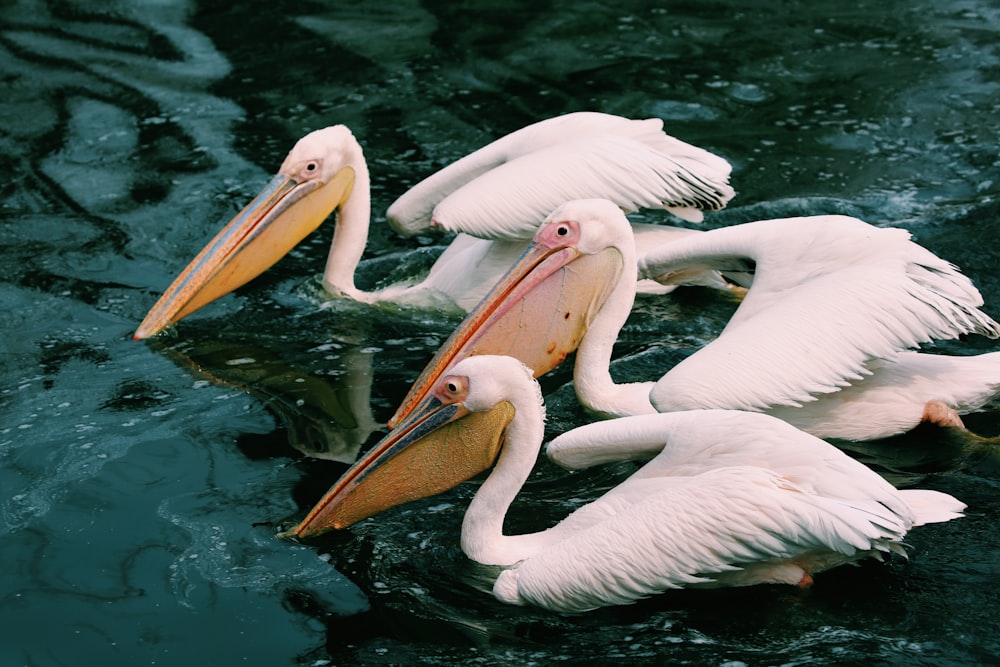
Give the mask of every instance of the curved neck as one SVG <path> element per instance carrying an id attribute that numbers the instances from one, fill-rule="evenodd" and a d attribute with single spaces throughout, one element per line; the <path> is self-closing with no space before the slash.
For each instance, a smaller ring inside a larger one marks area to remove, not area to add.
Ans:
<path id="1" fill-rule="evenodd" d="M 360 145 L 355 143 L 349 148 L 346 166 L 354 170 L 354 184 L 350 194 L 336 212 L 334 234 L 329 251 L 323 278 L 324 287 L 331 292 L 338 292 L 355 299 L 360 299 L 366 294 L 355 288 L 354 275 L 367 243 L 371 213 L 370 176 Z"/>
<path id="2" fill-rule="evenodd" d="M 534 467 L 544 435 L 544 411 L 539 400 L 534 402 L 530 391 L 527 396 L 521 395 L 512 401 L 516 414 L 508 426 L 501 453 L 493 470 L 477 492 L 466 511 L 462 526 L 461 544 L 464 552 L 474 561 L 491 565 L 512 565 L 538 549 L 532 545 L 541 533 L 518 536 L 503 535 L 503 524 L 508 509 Z"/>
<path id="3" fill-rule="evenodd" d="M 575 389 L 578 399 L 587 410 L 604 418 L 656 413 L 648 396 L 654 382 L 616 384 L 609 373 L 613 348 L 621 329 L 630 315 L 636 293 L 637 271 L 634 249 L 629 252 L 621 249 L 624 262 L 621 278 L 593 319 L 577 349 L 573 375 Z"/>

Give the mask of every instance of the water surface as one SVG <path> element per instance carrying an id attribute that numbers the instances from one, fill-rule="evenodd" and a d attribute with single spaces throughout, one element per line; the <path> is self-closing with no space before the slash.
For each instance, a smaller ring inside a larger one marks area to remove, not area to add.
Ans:
<path id="1" fill-rule="evenodd" d="M 330 124 L 346 123 L 366 148 L 377 215 L 410 184 L 492 139 L 538 119 L 581 109 L 663 119 L 670 133 L 729 158 L 738 197 L 706 226 L 797 214 L 846 213 L 910 230 L 921 243 L 960 266 L 982 289 L 989 313 L 1000 317 L 998 280 L 1000 7 L 990 2 L 770 2 L 642 3 L 392 1 L 344 9 L 338 3 L 10 2 L 0 7 L 0 171 L 0 329 L 3 333 L 0 397 L 0 662 L 13 665 L 350 664 L 607 664 L 627 657 L 634 664 L 983 664 L 1000 660 L 998 468 L 988 459 L 907 481 L 952 493 L 970 505 L 966 519 L 916 530 L 907 539 L 912 557 L 825 573 L 806 592 L 764 587 L 737 591 L 669 593 L 633 606 L 571 617 L 502 606 L 483 590 L 489 574 L 467 561 L 458 548 L 458 526 L 475 481 L 440 497 L 398 509 L 311 547 L 274 540 L 275 527 L 304 513 L 394 410 L 405 389 L 457 322 L 451 315 L 323 301 L 315 287 L 332 231 L 324 227 L 270 272 L 150 343 L 133 343 L 129 334 L 174 275 L 268 179 L 299 135 Z M 639 302 L 623 334 L 614 373 L 621 379 L 646 377 L 695 350 L 720 329 L 735 306 L 719 295 L 691 292 Z M 571 476 L 541 462 L 508 522 L 512 530 L 535 530 L 630 472 L 627 464 Z M 367 288 L 427 265 L 446 240 L 433 236 L 401 240 L 376 219 L 360 280 Z M 552 433 L 585 421 L 562 368 L 544 380 Z M 934 469 L 946 468 L 953 457 L 915 450 L 858 452 L 881 462 L 930 458 Z M 940 347 L 953 354 L 998 350 L 996 342 L 972 338 Z M 1000 412 L 986 412 L 969 423 L 988 435 L 1000 434 Z M 649 212 L 635 219 L 669 221 Z"/>

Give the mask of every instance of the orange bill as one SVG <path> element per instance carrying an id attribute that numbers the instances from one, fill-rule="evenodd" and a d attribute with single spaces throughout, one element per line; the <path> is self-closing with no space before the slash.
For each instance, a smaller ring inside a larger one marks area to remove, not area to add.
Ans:
<path id="1" fill-rule="evenodd" d="M 471 412 L 459 403 L 445 404 L 436 399 L 390 433 L 341 477 L 298 525 L 278 536 L 308 538 L 333 529 L 344 528 L 397 505 L 438 494 L 451 488 L 489 468 L 499 453 L 506 427 L 513 418 L 514 410 L 510 403 L 504 402 L 485 412 Z"/>
<path id="2" fill-rule="evenodd" d="M 354 170 L 345 167 L 327 182 L 316 179 L 299 181 L 281 172 L 234 218 L 220 232 L 179 275 L 150 310 L 134 334 L 134 339 L 139 340 L 153 335 L 209 303 L 233 291 L 267 270 L 317 227 L 349 196 L 354 180 Z"/>
<path id="3" fill-rule="evenodd" d="M 505 355 L 516 358 L 533 370 L 536 378 L 558 366 L 580 343 L 592 320 L 616 284 L 623 270 L 623 259 L 617 250 L 609 248 L 594 254 L 582 254 L 574 245 L 576 234 L 563 235 L 560 231 L 573 223 L 551 223 L 540 227 L 532 244 L 446 341 L 415 382 L 388 424 L 391 429 L 403 421 L 426 397 L 439 378 L 465 357 L 482 354 Z"/>

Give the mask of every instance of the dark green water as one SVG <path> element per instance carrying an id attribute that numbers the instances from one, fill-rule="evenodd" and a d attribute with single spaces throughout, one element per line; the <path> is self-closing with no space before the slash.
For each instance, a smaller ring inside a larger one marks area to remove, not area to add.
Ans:
<path id="1" fill-rule="evenodd" d="M 52 2 L 0 3 L 0 528 L 0 665 L 615 664 L 803 665 L 864 664 L 973 665 L 1000 662 L 1000 472 L 988 461 L 920 480 L 970 504 L 966 519 L 916 530 L 907 538 L 912 558 L 829 572 L 805 593 L 772 588 L 664 595 L 638 605 L 574 617 L 504 607 L 481 590 L 483 575 L 458 550 L 458 525 L 475 483 L 364 523 L 347 534 L 307 547 L 274 540 L 275 525 L 302 515 L 391 411 L 456 320 L 432 313 L 319 302 L 315 288 L 332 230 L 324 228 L 266 275 L 151 343 L 133 343 L 129 335 L 156 297 L 210 236 L 262 186 L 299 135 L 328 124 L 346 123 L 367 149 L 378 213 L 410 184 L 493 138 L 545 117 L 582 109 L 664 119 L 670 133 L 729 158 L 738 197 L 709 226 L 794 214 L 843 212 L 911 230 L 920 242 L 960 266 L 982 288 L 990 314 L 1000 316 L 997 237 L 1000 232 L 1000 5 L 994 2 L 718 2 L 650 3 L 389 1 L 370 5 L 314 2 Z M 645 377 L 700 345 L 723 325 L 734 305 L 710 293 L 641 300 L 622 337 L 618 377 Z M 515 531 L 536 528 L 628 473 L 627 465 L 567 477 L 542 463 L 508 522 Z M 432 258 L 442 238 L 400 239 L 376 220 L 362 273 L 370 285 Z M 583 421 L 561 369 L 545 381 L 553 432 Z M 998 350 L 996 342 L 972 339 L 944 347 L 955 354 Z M 1000 411 L 969 420 L 983 433 L 1000 433 Z M 324 414 L 350 421 L 337 428 Z"/>

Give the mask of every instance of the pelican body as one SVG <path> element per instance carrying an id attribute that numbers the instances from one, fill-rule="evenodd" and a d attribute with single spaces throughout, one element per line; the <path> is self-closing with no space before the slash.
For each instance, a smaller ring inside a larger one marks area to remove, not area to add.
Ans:
<path id="1" fill-rule="evenodd" d="M 470 311 L 523 250 L 546 213 L 567 198 L 594 196 L 607 197 L 629 212 L 640 207 L 662 207 L 688 220 L 701 220 L 702 210 L 720 209 L 735 195 L 728 183 L 730 165 L 721 158 L 663 133 L 660 119 L 633 120 L 607 114 L 580 112 L 538 122 L 489 144 L 415 186 L 390 207 L 388 217 L 394 228 L 410 235 L 433 227 L 459 233 L 422 281 L 395 285 L 376 292 L 361 291 L 355 284 L 355 272 L 367 243 L 371 212 L 370 175 L 361 146 L 347 127 L 339 125 L 312 132 L 298 141 L 268 185 L 185 268 L 146 315 L 133 337 L 146 338 L 242 285 L 268 269 L 336 211 L 336 222 L 322 282 L 329 293 L 368 303 L 389 302 Z M 661 225 L 636 225 L 636 235 L 651 245 L 692 231 Z M 722 286 L 716 275 L 697 276 L 696 281 Z M 643 289 L 660 289 L 648 281 Z"/>
<path id="2" fill-rule="evenodd" d="M 564 205 L 551 214 L 522 258 L 457 329 L 414 384 L 389 424 L 397 423 L 418 405 L 439 377 L 463 357 L 482 353 L 515 355 L 541 375 L 575 349 L 574 384 L 579 401 L 593 413 L 605 417 L 712 408 L 770 412 L 819 437 L 858 440 L 883 438 L 910 430 L 924 419 L 961 427 L 960 413 L 979 409 L 1000 391 L 1000 352 L 963 358 L 914 352 L 919 345 L 972 333 L 997 338 L 1000 325 L 979 309 L 983 299 L 970 280 L 951 265 L 910 240 L 905 230 L 877 228 L 854 218 L 833 215 L 760 221 L 708 231 L 650 249 L 638 260 L 626 218 L 612 202 L 582 199 Z M 728 274 L 743 274 L 754 265 L 751 287 L 720 336 L 654 381 L 616 385 L 608 371 L 614 343 L 632 308 L 637 274 L 668 283 L 693 270 L 711 267 Z M 563 322 L 580 319 L 568 338 Z M 558 350 L 559 355 L 539 360 L 542 350 Z"/>
<path id="3" fill-rule="evenodd" d="M 535 464 L 543 440 L 544 412 L 540 390 L 529 369 L 510 357 L 479 355 L 463 359 L 433 388 L 434 401 L 390 434 L 378 447 L 391 453 L 366 475 L 392 475 L 398 502 L 429 495 L 456 483 L 453 470 L 440 462 L 417 469 L 415 462 L 432 462 L 437 453 L 463 448 L 490 452 L 497 462 L 469 505 L 462 524 L 461 547 L 473 561 L 504 567 L 493 587 L 494 596 L 507 603 L 533 605 L 564 612 L 579 612 L 603 606 L 625 604 L 672 588 L 742 586 L 766 583 L 809 585 L 815 572 L 889 552 L 905 554 L 900 541 L 913 526 L 960 517 L 965 505 L 946 494 L 925 490 L 897 490 L 876 474 L 828 444 L 770 416 L 737 411 L 693 411 L 635 417 L 594 424 L 568 432 L 549 443 L 548 456 L 573 468 L 613 459 L 640 457 L 652 459 L 618 486 L 548 529 L 532 534 L 506 535 L 503 530 L 505 515 Z M 343 516 L 359 517 L 386 508 L 385 498 L 359 491 L 367 484 L 362 478 L 351 491 L 330 501 L 345 506 Z M 315 510 L 290 533 L 304 537 L 330 527 L 321 520 L 338 511 L 328 503 L 324 512 Z M 462 422 L 471 418 L 475 425 L 463 429 Z M 413 452 L 433 451 L 431 459 Z"/>

